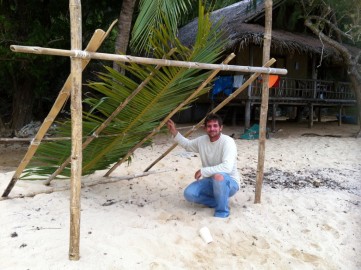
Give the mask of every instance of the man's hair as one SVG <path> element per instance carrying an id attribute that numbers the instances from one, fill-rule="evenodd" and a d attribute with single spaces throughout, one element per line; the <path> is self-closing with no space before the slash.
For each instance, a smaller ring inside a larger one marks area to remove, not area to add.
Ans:
<path id="1" fill-rule="evenodd" d="M 204 122 L 205 127 L 209 121 L 213 121 L 214 120 L 218 121 L 219 126 L 222 126 L 223 125 L 223 121 L 221 117 L 219 115 L 215 114 L 211 114 L 207 115 Z"/>

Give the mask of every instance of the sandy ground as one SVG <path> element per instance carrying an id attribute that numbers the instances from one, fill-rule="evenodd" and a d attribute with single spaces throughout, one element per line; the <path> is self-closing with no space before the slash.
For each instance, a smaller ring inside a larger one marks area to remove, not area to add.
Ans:
<path id="1" fill-rule="evenodd" d="M 80 261 L 68 261 L 69 239 L 69 190 L 64 191 L 0 201 L 0 269 L 348 269 L 361 269 L 361 140 L 349 137 L 358 130 L 354 125 L 337 126 L 336 122 L 315 122 L 313 129 L 307 129 L 307 123 L 277 123 L 277 130 L 266 143 L 265 173 L 261 204 L 254 204 L 254 188 L 256 176 L 258 155 L 258 140 L 239 140 L 243 128 L 225 126 L 224 133 L 229 135 L 234 134 L 238 149 L 238 167 L 242 177 L 240 191 L 230 200 L 231 216 L 226 219 L 213 218 L 213 210 L 186 202 L 183 197 L 183 190 L 191 181 L 200 164 L 198 154 L 188 153 L 178 147 L 151 169 L 160 173 L 124 181 L 82 188 L 81 206 Z M 159 135 L 151 146 L 137 150 L 130 165 L 122 165 L 114 172 L 113 177 L 131 176 L 140 173 L 173 143 L 170 135 Z M 8 145 L 0 144 L 0 190 L 4 190 L 27 149 L 27 145 Z M 10 195 L 15 196 L 50 190 L 41 181 L 18 181 Z M 206 225 L 212 233 L 213 243 L 205 244 L 197 231 Z M 83 179 L 83 183 L 108 180 L 101 176 L 106 172 L 100 171 Z M 70 184 L 65 180 L 52 182 L 53 188 L 65 188 Z"/>

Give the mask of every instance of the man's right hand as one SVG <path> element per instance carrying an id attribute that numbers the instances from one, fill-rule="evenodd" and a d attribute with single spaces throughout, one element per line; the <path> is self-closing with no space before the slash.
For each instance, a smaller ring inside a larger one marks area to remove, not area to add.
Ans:
<path id="1" fill-rule="evenodd" d="M 175 124 L 170 118 L 166 123 L 167 126 L 170 133 L 174 136 L 176 136 L 178 132 L 175 126 Z"/>

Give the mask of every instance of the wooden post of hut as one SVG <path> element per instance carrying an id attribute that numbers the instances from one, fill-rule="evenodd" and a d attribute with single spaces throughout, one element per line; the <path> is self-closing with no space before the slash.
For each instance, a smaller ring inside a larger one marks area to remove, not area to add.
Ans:
<path id="1" fill-rule="evenodd" d="M 318 122 L 322 122 L 322 107 L 320 106 L 318 106 L 318 111 L 317 109 L 318 116 L 317 114 L 318 120 Z"/>
<path id="2" fill-rule="evenodd" d="M 272 124 L 271 128 L 272 127 L 271 131 L 274 132 L 275 132 L 276 128 L 276 124 L 277 104 L 275 103 L 273 103 L 272 110 Z"/>
<path id="3" fill-rule="evenodd" d="M 313 121 L 314 113 L 313 111 L 314 107 L 312 103 L 310 103 L 308 104 L 309 112 L 308 127 L 311 128 L 313 127 Z"/>
<path id="4" fill-rule="evenodd" d="M 338 126 L 341 126 L 342 124 L 342 117 L 343 107 L 341 104 L 339 107 L 339 115 L 338 122 Z"/>
<path id="5" fill-rule="evenodd" d="M 245 131 L 250 128 L 251 120 L 251 113 L 252 107 L 251 98 L 252 88 L 252 84 L 250 84 L 247 89 L 247 97 L 245 105 L 245 122 L 244 127 L 245 125 Z M 254 62 L 253 56 L 254 58 L 253 51 L 253 46 L 250 46 L 249 51 L 249 58 L 250 66 L 253 66 Z"/>

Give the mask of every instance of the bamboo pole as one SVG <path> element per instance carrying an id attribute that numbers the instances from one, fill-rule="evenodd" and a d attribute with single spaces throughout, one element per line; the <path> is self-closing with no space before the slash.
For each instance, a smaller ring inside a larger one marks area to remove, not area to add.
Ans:
<path id="1" fill-rule="evenodd" d="M 79 260 L 80 230 L 80 197 L 81 187 L 82 165 L 82 95 L 82 59 L 73 55 L 71 58 L 71 74 L 72 78 L 71 99 L 71 120 L 72 130 L 71 165 L 70 198 L 70 232 L 69 255 L 69 260 Z M 71 31 L 71 49 L 77 51 L 81 51 L 82 41 L 82 27 L 81 0 L 69 0 Z"/>
<path id="2" fill-rule="evenodd" d="M 126 106 L 148 83 L 151 79 L 162 66 L 158 65 L 155 68 L 143 82 L 122 102 L 113 112 L 96 130 L 92 135 L 93 136 L 88 137 L 84 143 L 83 143 L 82 147 L 83 151 L 96 137 L 97 139 L 99 135 L 110 123 Z M 49 185 L 52 180 L 63 171 L 66 166 L 68 165 L 71 160 L 71 157 L 68 157 L 57 169 L 45 182 L 44 185 Z M 170 50 L 170 51 L 164 58 L 170 57 L 176 50 L 175 48 L 174 48 Z"/>
<path id="3" fill-rule="evenodd" d="M 246 73 L 259 73 L 270 74 L 287 75 L 287 69 L 272 68 L 260 67 L 244 66 L 234 65 L 212 64 L 196 62 L 191 62 L 175 60 L 169 60 L 149 58 L 131 56 L 127 55 L 117 55 L 102 53 L 88 52 L 77 50 L 67 50 L 47 48 L 26 46 L 11 45 L 10 47 L 12 51 L 17 52 L 39 54 L 54 55 L 63 56 L 78 57 L 84 59 L 95 59 L 112 61 L 127 62 L 131 62 L 143 64 L 149 64 L 167 66 L 175 66 L 187 68 L 216 70 L 219 69 L 229 71 L 234 71 Z"/>
<path id="4" fill-rule="evenodd" d="M 253 73 L 255 74 L 251 75 L 249 79 L 234 92 L 212 110 L 209 114 L 216 113 L 234 98 L 237 96 L 245 89 L 255 80 L 256 80 L 260 73 Z M 144 170 L 145 172 L 149 170 L 157 163 L 172 151 L 178 144 L 174 143 L 169 149 L 158 158 L 150 165 Z M 191 129 L 185 134 L 182 136 L 187 137 L 196 130 L 202 125 L 203 125 L 205 118 L 203 118 L 198 124 Z M 267 62 L 264 66 L 264 67 L 268 67 L 275 63 L 277 61 L 273 58 Z"/>
<path id="5" fill-rule="evenodd" d="M 40 127 L 36 135 L 32 141 L 24 157 L 20 163 L 13 176 L 10 182 L 1 197 L 7 197 L 11 191 L 19 178 L 21 174 L 28 164 L 35 153 L 40 143 L 43 139 L 47 131 L 50 127 L 56 117 L 67 100 L 70 94 L 71 84 L 71 76 L 70 74 L 66 81 L 53 105 L 49 113 Z M 94 33 L 85 50 L 88 51 L 97 51 L 100 46 L 109 33 L 112 28 L 116 22 L 115 20 L 105 33 L 102 29 L 97 29 Z M 82 60 L 82 68 L 84 69 L 90 61 L 90 59 Z"/>
<path id="6" fill-rule="evenodd" d="M 95 181 L 83 184 L 82 183 L 82 188 L 89 187 L 97 185 L 113 183 L 120 181 L 128 180 L 129 181 L 133 179 L 142 177 L 147 176 L 153 174 L 163 173 L 167 172 L 176 171 L 176 169 L 167 169 L 163 170 L 157 171 L 152 171 L 141 173 L 124 176 L 106 178 L 108 179 L 104 181 Z M 44 191 L 38 192 L 34 192 L 27 194 L 23 195 L 23 194 L 12 196 L 4 197 L 0 197 L 0 201 L 19 198 L 29 198 L 37 196 L 35 195 L 45 194 L 49 194 L 55 192 L 59 192 L 69 190 L 69 187 L 66 187 L 62 188 L 50 188 Z"/>
<path id="7" fill-rule="evenodd" d="M 143 145 L 143 144 L 157 133 L 159 132 L 159 131 L 170 118 L 174 115 L 192 100 L 197 96 L 197 95 L 220 71 L 220 69 L 213 71 L 210 75 L 192 94 L 184 101 L 179 105 L 160 123 L 157 128 L 153 129 L 155 130 L 147 136 L 141 141 L 137 144 L 120 160 L 114 165 L 113 166 L 104 176 L 108 176 L 119 166 L 133 154 L 136 149 Z M 222 63 L 223 64 L 227 64 L 235 57 L 235 53 L 231 53 Z"/>
<path id="8" fill-rule="evenodd" d="M 0 144 L 15 143 L 26 143 L 30 142 L 35 138 L 0 138 Z M 148 133 L 149 135 L 149 131 L 143 132 L 145 131 L 141 132 L 124 132 L 111 134 L 105 135 L 98 135 L 98 138 L 105 138 L 123 136 L 131 136 L 137 134 L 141 134 Z M 66 141 L 71 140 L 71 137 L 47 137 L 42 139 L 42 141 Z M 187 129 L 191 126 L 186 126 L 182 127 L 179 127 L 178 130 L 181 129 Z M 83 140 L 84 139 L 92 138 L 94 136 L 83 136 Z"/>
<path id="9" fill-rule="evenodd" d="M 0 144 L 18 143 L 22 143 L 26 144 L 27 143 L 31 143 L 34 141 L 34 137 L 31 137 L 27 138 L 0 138 Z M 42 141 L 58 141 L 69 140 L 72 138 L 68 137 L 50 137 L 52 138 L 45 137 L 47 138 L 42 138 Z"/>
<path id="10" fill-rule="evenodd" d="M 263 74 L 262 96 L 260 116 L 259 129 L 259 139 L 258 158 L 257 171 L 255 193 L 255 199 L 254 203 L 261 203 L 261 193 L 263 181 L 264 171 L 265 150 L 266 138 L 266 134 L 268 113 L 269 91 L 269 75 Z M 267 62 L 269 60 L 270 56 L 271 37 L 272 31 L 272 0 L 265 0 L 265 30 L 263 48 L 263 62 Z"/>

